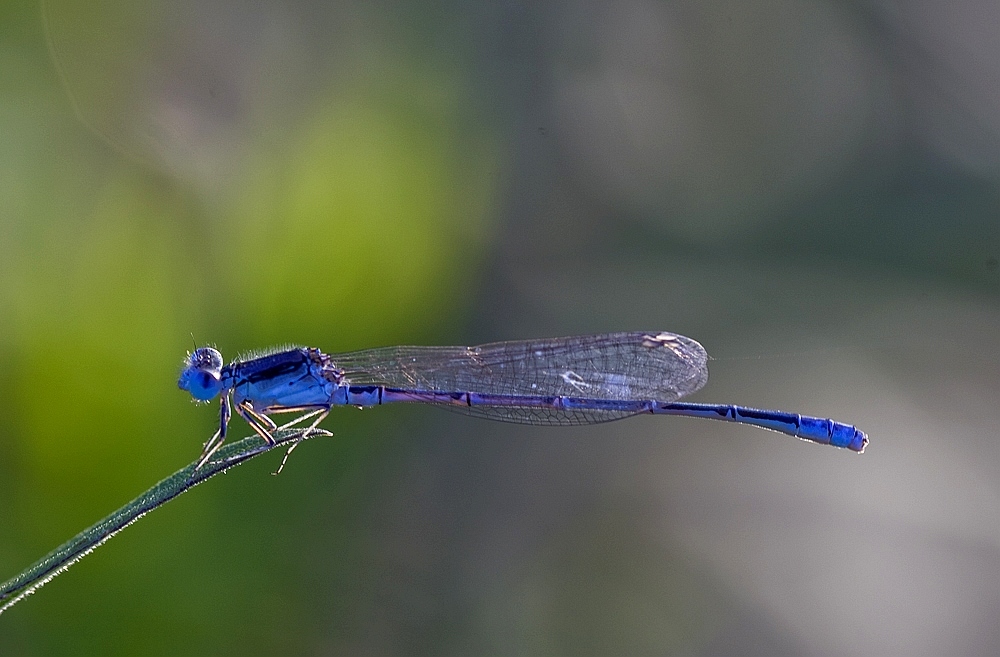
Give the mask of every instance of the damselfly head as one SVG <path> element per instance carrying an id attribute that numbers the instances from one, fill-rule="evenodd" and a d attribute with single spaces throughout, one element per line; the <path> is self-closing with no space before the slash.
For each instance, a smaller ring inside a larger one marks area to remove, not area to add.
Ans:
<path id="1" fill-rule="evenodd" d="M 218 395 L 221 390 L 221 371 L 223 364 L 221 353 L 216 349 L 209 347 L 202 347 L 189 354 L 185 361 L 185 366 L 178 381 L 178 387 L 189 392 L 196 400 L 207 401 Z"/>

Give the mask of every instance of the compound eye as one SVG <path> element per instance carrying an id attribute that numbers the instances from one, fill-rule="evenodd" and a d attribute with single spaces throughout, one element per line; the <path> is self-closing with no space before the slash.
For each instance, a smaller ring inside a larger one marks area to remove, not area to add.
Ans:
<path id="1" fill-rule="evenodd" d="M 220 394 L 222 386 L 221 381 L 221 372 L 223 365 L 223 360 L 220 352 L 212 347 L 202 347 L 189 354 L 185 361 L 185 366 L 178 381 L 178 387 L 183 390 L 189 391 L 194 398 L 201 401 L 207 401 Z"/>
<path id="2" fill-rule="evenodd" d="M 219 394 L 221 386 L 219 375 L 214 372 L 202 371 L 198 371 L 192 378 L 190 391 L 193 397 L 200 400 L 209 400 Z"/>
<path id="3" fill-rule="evenodd" d="M 220 393 L 221 389 L 220 373 L 216 371 L 206 370 L 188 367 L 182 374 L 178 383 L 181 389 L 189 391 L 193 398 L 202 401 L 206 401 L 212 399 Z"/>

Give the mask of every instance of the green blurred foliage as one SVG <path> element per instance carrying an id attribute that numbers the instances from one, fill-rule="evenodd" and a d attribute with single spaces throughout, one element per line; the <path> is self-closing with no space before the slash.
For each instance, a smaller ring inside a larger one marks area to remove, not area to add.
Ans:
<path id="1" fill-rule="evenodd" d="M 120 121 L 131 113 L 142 119 L 132 86 L 155 45 L 156 7 L 131 4 L 49 3 L 52 34 L 66 84 L 61 84 L 46 47 L 36 4 L 4 5 L 0 77 L 0 362 L 4 390 L 0 436 L 4 531 L 0 541 L 0 567 L 11 574 L 194 456 L 211 432 L 216 408 L 194 406 L 174 384 L 190 339 L 217 344 L 226 355 L 286 341 L 314 345 L 332 351 L 431 337 L 454 329 L 474 281 L 467 273 L 482 256 L 496 167 L 495 138 L 470 122 L 461 73 L 380 51 L 377 62 L 359 62 L 351 84 L 321 88 L 275 135 L 256 122 L 220 186 L 180 176 Z M 152 654 L 166 646 L 186 645 L 185 654 L 279 654 L 311 645 L 315 611 L 302 606 L 304 584 L 314 577 L 309 550 L 338 550 L 321 558 L 324 576 L 336 580 L 363 560 L 364 542 L 348 535 L 371 485 L 358 471 L 394 423 L 369 416 L 363 424 L 345 412 L 337 420 L 338 437 L 291 461 L 299 473 L 271 479 L 272 463 L 255 463 L 158 511 L 88 558 L 38 596 L 3 618 L 2 654 Z M 104 608 L 99 624 L 79 609 Z M 306 526 L 315 529 L 304 542 L 289 540 Z M 202 562 L 199 572 L 179 565 Z"/>

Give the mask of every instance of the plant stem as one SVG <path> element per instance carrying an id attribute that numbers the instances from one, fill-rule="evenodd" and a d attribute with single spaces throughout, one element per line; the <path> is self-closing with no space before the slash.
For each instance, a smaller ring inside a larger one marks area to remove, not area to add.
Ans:
<path id="1" fill-rule="evenodd" d="M 281 445 L 294 446 L 303 439 L 301 427 L 274 432 L 276 444 L 269 447 L 260 437 L 255 435 L 225 446 L 199 469 L 195 470 L 197 460 L 158 483 L 141 495 L 113 513 L 75 536 L 49 553 L 17 575 L 0 585 L 0 614 L 60 574 L 130 524 L 149 512 L 215 475 Z M 308 437 L 329 436 L 333 434 L 315 428 Z"/>

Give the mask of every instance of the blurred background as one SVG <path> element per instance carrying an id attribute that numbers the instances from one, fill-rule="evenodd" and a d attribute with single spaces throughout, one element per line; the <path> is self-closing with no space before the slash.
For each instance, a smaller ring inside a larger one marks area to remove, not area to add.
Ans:
<path id="1" fill-rule="evenodd" d="M 0 7 L 0 578 L 6 578 L 197 456 L 218 415 L 175 388 L 182 358 L 194 342 L 215 344 L 225 354 L 294 342 L 334 352 L 393 344 L 457 344 L 617 330 L 669 330 L 696 338 L 713 354 L 711 382 L 694 400 L 745 404 L 836 418 L 867 430 L 873 442 L 863 457 L 746 427 L 679 418 L 646 417 L 588 428 L 536 428 L 491 423 L 420 406 L 334 411 L 324 425 L 337 435 L 302 444 L 278 478 L 276 452 L 214 479 L 146 517 L 0 619 L 0 655 L 983 655 L 1000 653 L 1000 451 L 994 414 L 1000 389 L 1000 6 L 987 0 L 725 0 L 272 2 L 121 0 L 11 0 Z"/>

